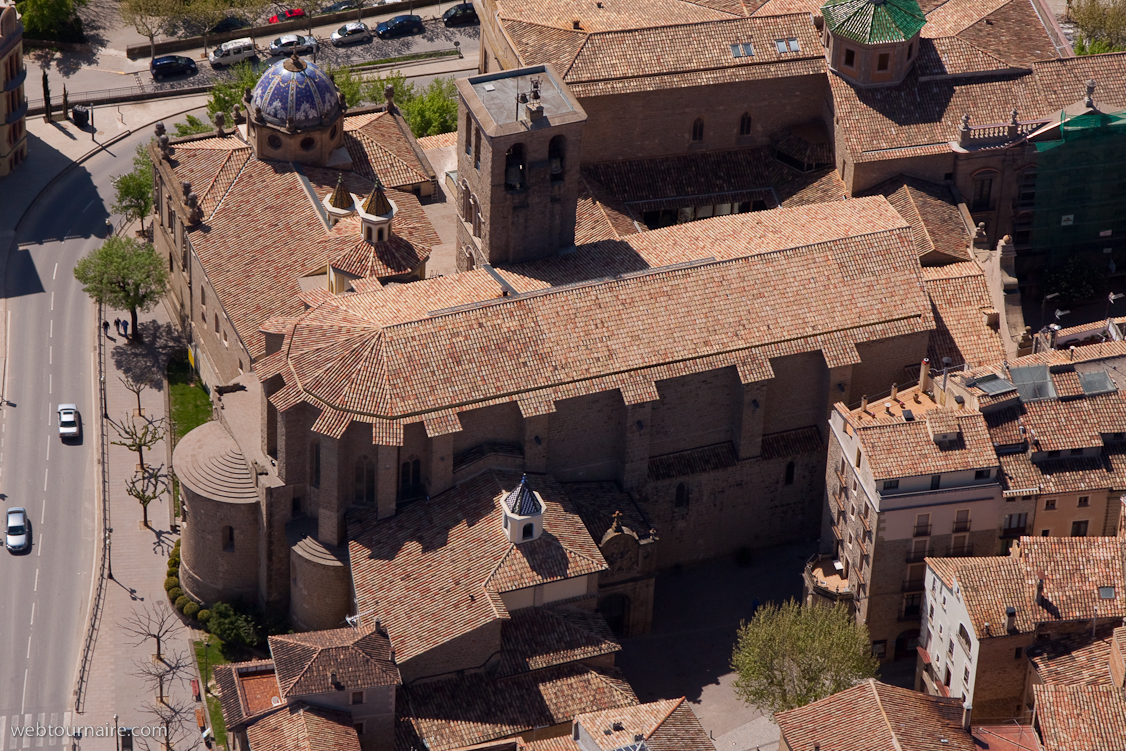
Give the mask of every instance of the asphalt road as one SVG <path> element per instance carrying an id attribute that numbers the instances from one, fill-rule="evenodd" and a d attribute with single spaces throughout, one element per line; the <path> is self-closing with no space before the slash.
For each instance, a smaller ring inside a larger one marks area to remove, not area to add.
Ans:
<path id="1" fill-rule="evenodd" d="M 136 144 L 152 136 L 147 129 L 114 145 L 68 173 L 32 206 L 17 231 L 18 249 L 12 253 L 2 287 L 7 296 L 10 319 L 8 363 L 3 393 L 6 402 L 0 410 L 0 486 L 4 507 L 26 507 L 31 524 L 33 545 L 23 556 L 0 551 L 0 750 L 14 748 L 11 729 L 15 724 L 61 724 L 69 720 L 76 667 L 84 637 L 93 562 L 97 471 L 94 436 L 100 415 L 94 388 L 95 358 L 94 307 L 71 273 L 77 259 L 102 242 L 108 203 L 112 202 L 111 176 L 130 168 Z M 82 442 L 65 444 L 59 440 L 56 409 L 59 402 L 76 402 L 82 417 Z M 60 739 L 35 739 L 30 746 L 53 745 Z"/>
<path id="2" fill-rule="evenodd" d="M 149 74 L 149 58 L 130 60 L 121 52 L 106 48 L 88 54 L 65 54 L 51 59 L 48 69 L 55 97 L 66 84 L 72 103 L 80 103 L 81 93 L 122 87 L 143 86 L 152 90 L 164 90 L 212 84 L 230 75 L 225 69 L 213 70 L 203 57 L 203 48 L 173 53 L 196 59 L 199 71 L 194 75 L 179 76 L 156 83 Z M 314 27 L 313 35 L 320 43 L 320 49 L 315 57 L 317 64 L 337 67 L 369 60 L 391 58 L 409 53 L 453 49 L 455 41 L 459 43 L 465 59 L 441 58 L 453 67 L 471 66 L 476 63 L 479 51 L 479 25 L 447 28 L 438 20 L 427 20 L 424 34 L 385 40 L 376 37 L 370 42 L 335 48 L 329 41 L 331 33 L 340 27 L 339 23 Z M 280 34 L 255 36 L 256 45 L 264 50 Z M 364 18 L 364 22 L 373 30 L 376 23 L 395 14 L 390 13 L 385 17 Z M 28 89 L 28 98 L 35 99 L 42 94 L 37 83 Z M 282 58 L 270 58 L 264 55 L 260 59 L 260 64 L 269 64 Z M 402 73 L 410 77 L 411 66 L 401 66 Z M 426 8 L 429 13 L 436 12 L 434 8 Z M 29 80 L 39 76 L 29 73 Z"/>

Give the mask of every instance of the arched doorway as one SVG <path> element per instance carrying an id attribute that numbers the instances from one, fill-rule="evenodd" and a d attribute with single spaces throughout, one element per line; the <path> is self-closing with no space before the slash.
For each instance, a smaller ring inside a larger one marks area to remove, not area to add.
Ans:
<path id="1" fill-rule="evenodd" d="M 920 630 L 917 628 L 903 631 L 896 639 L 893 659 L 898 660 L 907 657 L 914 657 L 919 642 Z"/>
<path id="2" fill-rule="evenodd" d="M 627 636 L 631 601 L 625 594 L 615 593 L 604 598 L 599 602 L 598 609 L 605 619 L 613 632 L 617 636 Z"/>

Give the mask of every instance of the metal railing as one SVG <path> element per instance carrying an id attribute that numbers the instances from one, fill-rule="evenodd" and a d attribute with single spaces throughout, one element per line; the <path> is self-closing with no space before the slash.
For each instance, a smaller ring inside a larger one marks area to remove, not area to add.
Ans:
<path id="1" fill-rule="evenodd" d="M 931 533 L 932 525 L 928 523 L 924 525 L 916 525 L 913 529 L 913 536 L 918 537 L 929 536 Z"/>
<path id="2" fill-rule="evenodd" d="M 1028 534 L 1029 526 L 1027 525 L 1023 525 L 1018 527 L 1011 527 L 1003 528 L 1001 532 L 1001 539 L 1015 539 Z"/>
<path id="3" fill-rule="evenodd" d="M 74 711 L 80 713 L 82 709 L 101 612 L 105 596 L 105 587 L 109 550 L 108 540 L 102 539 L 99 565 L 96 574 L 97 580 L 83 647 L 74 694 Z M 103 535 L 107 537 L 110 526 L 108 458 L 108 443 L 106 427 L 107 410 L 105 374 L 105 342 L 101 325 L 104 315 L 103 306 L 99 303 L 95 322 L 98 345 L 99 386 L 101 414 L 99 418 L 102 497 L 102 525 Z"/>
<path id="4" fill-rule="evenodd" d="M 923 562 L 926 557 L 930 554 L 928 550 L 913 550 L 906 553 L 906 563 L 916 563 Z"/>
<path id="5" fill-rule="evenodd" d="M 968 557 L 973 556 L 973 543 L 968 543 L 960 546 L 949 546 L 946 550 L 946 557 Z"/>
<path id="6" fill-rule="evenodd" d="M 902 584 L 902 591 L 907 592 L 923 591 L 925 588 L 925 578 L 919 578 L 917 579 L 913 579 L 905 580 Z"/>
<path id="7" fill-rule="evenodd" d="M 970 531 L 971 523 L 969 520 L 957 520 L 953 522 L 953 526 L 952 533 L 964 533 Z"/>
<path id="8" fill-rule="evenodd" d="M 138 86 L 122 87 L 82 92 L 67 92 L 67 101 L 69 106 L 114 103 L 153 98 L 170 97 L 210 92 L 211 85 L 204 86 L 174 87 L 168 84 L 143 84 Z M 44 113 L 44 98 L 27 99 L 29 116 Z M 52 111 L 61 110 L 63 99 L 62 94 L 50 96 Z"/>

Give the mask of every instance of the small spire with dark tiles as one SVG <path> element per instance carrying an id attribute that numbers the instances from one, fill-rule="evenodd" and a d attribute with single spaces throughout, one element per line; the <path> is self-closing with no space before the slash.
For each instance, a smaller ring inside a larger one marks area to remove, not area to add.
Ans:
<path id="1" fill-rule="evenodd" d="M 508 494 L 504 500 L 504 504 L 511 514 L 518 516 L 529 516 L 541 513 L 540 503 L 528 486 L 525 473 L 517 487 Z"/>
<path id="2" fill-rule="evenodd" d="M 392 209 L 391 204 L 385 194 L 383 186 L 378 176 L 376 176 L 374 188 L 365 201 L 362 207 L 365 212 L 372 215 L 383 216 L 391 213 Z"/>
<path id="3" fill-rule="evenodd" d="M 329 199 L 329 205 L 335 208 L 343 210 L 353 210 L 354 202 L 350 193 L 343 187 L 343 174 L 338 175 L 338 182 Z"/>

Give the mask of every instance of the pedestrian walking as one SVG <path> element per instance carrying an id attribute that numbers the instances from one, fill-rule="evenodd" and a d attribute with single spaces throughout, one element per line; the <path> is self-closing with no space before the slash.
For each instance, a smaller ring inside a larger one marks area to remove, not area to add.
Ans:
<path id="1" fill-rule="evenodd" d="M 118 318 L 120 317 L 116 318 L 114 323 L 115 329 L 118 333 L 121 333 L 121 324 L 122 322 L 120 318 Z"/>
<path id="2" fill-rule="evenodd" d="M 121 335 L 128 337 L 128 322 L 123 320 L 121 323 Z"/>
<path id="3" fill-rule="evenodd" d="M 108 337 L 109 324 L 108 320 L 103 320 L 103 329 L 106 337 Z"/>

